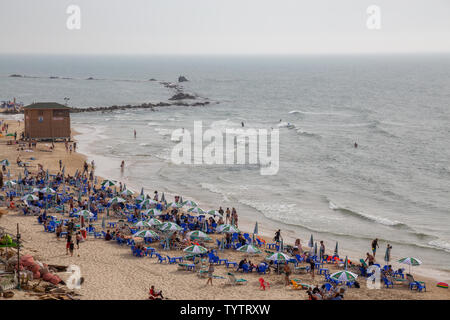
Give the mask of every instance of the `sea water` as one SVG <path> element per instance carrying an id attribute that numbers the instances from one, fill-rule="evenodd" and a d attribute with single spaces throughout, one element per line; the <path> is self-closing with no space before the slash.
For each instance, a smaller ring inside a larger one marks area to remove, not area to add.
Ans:
<path id="1" fill-rule="evenodd" d="M 185 75 L 190 81 L 181 83 L 185 92 L 194 94 L 211 102 L 210 106 L 200 107 L 173 106 L 150 109 L 121 110 L 114 112 L 72 114 L 72 126 L 78 133 L 79 149 L 97 162 L 97 174 L 121 180 L 139 192 L 142 185 L 149 195 L 157 190 L 195 200 L 205 209 L 235 207 L 241 220 L 247 223 L 247 231 L 252 232 L 254 222 L 258 221 L 260 231 L 271 235 L 280 227 L 285 240 L 303 239 L 305 246 L 311 234 L 317 240 L 324 240 L 328 251 L 332 252 L 338 240 L 340 253 L 363 259 L 373 238 L 379 238 L 378 261 L 382 261 L 387 242 L 391 244 L 394 263 L 396 258 L 411 256 L 423 260 L 423 266 L 414 269 L 443 280 L 450 278 L 450 55 L 344 55 L 338 56 L 315 56 L 0 56 L 0 100 L 7 100 L 15 97 L 26 104 L 35 101 L 53 101 L 64 103 L 64 97 L 70 97 L 69 106 L 82 107 L 166 102 L 174 93 L 158 81 L 176 82 L 179 75 Z M 277 175 L 261 176 L 259 165 L 175 165 L 170 160 L 171 149 L 179 142 L 171 140 L 173 130 L 183 128 L 192 132 L 194 121 L 202 121 L 204 127 L 224 131 L 228 128 L 240 128 L 243 121 L 246 128 L 280 129 L 280 167 Z M 119 168 L 122 159 L 127 164 L 122 175 Z M 23 74 L 27 78 L 10 78 L 9 74 Z"/>

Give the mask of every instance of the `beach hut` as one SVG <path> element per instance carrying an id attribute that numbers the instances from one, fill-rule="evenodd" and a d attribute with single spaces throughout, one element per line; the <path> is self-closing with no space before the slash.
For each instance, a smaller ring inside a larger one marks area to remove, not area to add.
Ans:
<path id="1" fill-rule="evenodd" d="M 24 112 L 25 132 L 25 138 L 28 139 L 46 140 L 65 139 L 70 139 L 71 134 L 70 123 L 70 108 L 66 106 L 53 102 L 41 102 L 39 103 L 34 103 L 23 108 Z"/>

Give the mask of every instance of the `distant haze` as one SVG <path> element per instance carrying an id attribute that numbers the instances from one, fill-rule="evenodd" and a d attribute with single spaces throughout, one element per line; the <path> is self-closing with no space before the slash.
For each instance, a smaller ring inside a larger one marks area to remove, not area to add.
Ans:
<path id="1" fill-rule="evenodd" d="M 11 1 L 1 0 L 0 5 L 0 53 L 111 54 L 300 54 L 323 53 L 361 53 L 450 52 L 450 0 L 313 0 L 151 0 L 17 0 Z M 70 5 L 77 5 L 81 10 L 81 30 L 69 30 L 66 25 L 69 14 L 65 12 Z M 370 5 L 377 5 L 381 10 L 381 30 L 369 30 L 366 23 L 369 16 L 366 11 Z"/>

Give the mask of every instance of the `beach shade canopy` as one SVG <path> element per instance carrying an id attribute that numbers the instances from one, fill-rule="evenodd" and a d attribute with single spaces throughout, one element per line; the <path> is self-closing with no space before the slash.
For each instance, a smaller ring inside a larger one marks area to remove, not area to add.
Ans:
<path id="1" fill-rule="evenodd" d="M 161 226 L 163 223 L 159 220 L 155 218 L 152 218 L 148 220 L 147 223 L 151 226 Z"/>
<path id="2" fill-rule="evenodd" d="M 133 237 L 148 238 L 152 238 L 154 239 L 159 238 L 159 235 L 155 232 L 151 230 L 140 230 L 142 231 L 138 231 L 131 236 Z"/>
<path id="3" fill-rule="evenodd" d="M 165 222 L 160 228 L 161 231 L 180 231 L 184 229 L 177 224 L 172 222 Z"/>
<path id="4" fill-rule="evenodd" d="M 221 213 L 218 212 L 220 211 L 215 210 L 211 210 L 207 212 L 207 214 L 215 216 L 223 217 Z"/>
<path id="5" fill-rule="evenodd" d="M 183 205 L 186 205 L 192 207 L 196 207 L 198 206 L 197 203 L 193 202 L 195 201 L 188 200 L 184 202 L 183 201 Z"/>
<path id="6" fill-rule="evenodd" d="M 169 208 L 173 208 L 178 209 L 182 207 L 182 205 L 178 203 L 174 202 L 172 202 L 168 204 L 167 207 Z"/>
<path id="7" fill-rule="evenodd" d="M 258 234 L 258 222 L 256 222 L 255 225 L 254 229 L 253 234 Z"/>
<path id="8" fill-rule="evenodd" d="M 338 256 L 338 242 L 336 242 L 335 250 L 334 251 L 334 255 Z"/>
<path id="9" fill-rule="evenodd" d="M 112 204 L 117 203 L 125 203 L 126 201 L 126 200 L 120 197 L 116 197 L 118 196 L 114 197 L 108 202 Z"/>
<path id="10" fill-rule="evenodd" d="M 135 193 L 134 192 L 128 189 L 126 189 L 122 191 L 121 194 L 121 195 L 126 196 L 131 196 Z"/>
<path id="11" fill-rule="evenodd" d="M 404 264 L 409 265 L 409 273 L 411 273 L 411 266 L 418 266 L 422 264 L 423 263 L 419 260 L 415 258 L 411 257 L 404 257 L 406 258 L 399 259 L 398 262 Z"/>
<path id="12" fill-rule="evenodd" d="M 266 256 L 266 260 L 269 260 L 279 262 L 287 262 L 292 258 L 286 254 L 285 254 L 281 252 L 277 252 L 272 254 L 267 257 Z"/>
<path id="13" fill-rule="evenodd" d="M 224 224 L 217 227 L 216 230 L 217 231 L 221 233 L 238 233 L 240 232 L 238 228 L 236 226 L 229 224 Z"/>
<path id="14" fill-rule="evenodd" d="M 43 188 L 39 191 L 46 194 L 51 194 L 56 192 L 55 190 L 49 187 L 44 187 L 46 188 Z"/>
<path id="15" fill-rule="evenodd" d="M 348 266 L 348 257 L 346 256 L 344 263 L 344 269 L 347 270 Z"/>
<path id="16" fill-rule="evenodd" d="M 339 271 L 330 275 L 330 278 L 334 279 L 334 280 L 342 282 L 355 281 L 358 276 L 355 274 L 351 272 L 345 270 L 343 271 Z"/>
<path id="17" fill-rule="evenodd" d="M 205 211 L 202 209 L 198 207 L 194 207 L 187 210 L 189 211 L 187 212 L 200 214 L 205 214 Z"/>
<path id="18" fill-rule="evenodd" d="M 137 201 L 140 202 L 144 201 L 146 198 L 147 197 L 143 194 L 139 194 L 136 198 Z"/>
<path id="19" fill-rule="evenodd" d="M 138 222 L 133 225 L 133 226 L 138 227 L 146 227 L 150 228 L 152 226 L 146 221 L 138 221 Z"/>
<path id="20" fill-rule="evenodd" d="M 422 264 L 423 263 L 419 260 L 415 258 L 411 257 L 407 257 L 405 258 L 399 259 L 398 262 L 404 264 L 412 266 L 417 266 Z"/>
<path id="21" fill-rule="evenodd" d="M 40 199 L 36 196 L 32 194 L 28 194 L 24 196 L 21 199 L 25 201 L 35 201 Z"/>
<path id="22" fill-rule="evenodd" d="M 187 233 L 187 236 L 191 239 L 212 240 L 211 239 L 211 238 L 205 233 L 201 231 L 197 230 L 196 231 L 192 231 Z"/>
<path id="23" fill-rule="evenodd" d="M 143 207 L 149 207 L 151 205 L 156 205 L 158 202 L 154 200 L 150 199 L 145 199 L 139 203 Z"/>
<path id="24" fill-rule="evenodd" d="M 197 245 L 192 245 L 182 250 L 185 252 L 193 254 L 203 254 L 207 253 L 208 250 L 205 248 L 201 246 Z"/>
<path id="25" fill-rule="evenodd" d="M 35 188 L 32 189 L 33 194 L 34 193 L 38 193 L 41 192 L 41 189 L 35 187 Z"/>
<path id="26" fill-rule="evenodd" d="M 79 212 L 74 213 L 74 215 L 78 216 L 82 216 L 87 219 L 93 217 L 94 215 L 93 213 L 87 210 L 82 210 Z"/>
<path id="27" fill-rule="evenodd" d="M 117 182 L 116 181 L 105 179 L 107 180 L 105 180 L 100 184 L 105 187 L 115 186 Z"/>
<path id="28" fill-rule="evenodd" d="M 1 165 L 4 166 L 2 165 L 6 166 L 9 166 L 10 164 L 9 160 L 5 159 L 1 161 Z"/>
<path id="29" fill-rule="evenodd" d="M 151 215 L 158 216 L 163 215 L 163 212 L 159 210 L 155 209 L 151 209 L 144 211 L 143 215 Z"/>
<path id="30" fill-rule="evenodd" d="M 235 250 L 242 252 L 254 254 L 260 254 L 261 252 L 261 250 L 255 246 L 250 244 L 251 245 L 246 245 L 242 246 Z"/>
<path id="31" fill-rule="evenodd" d="M 17 183 L 11 180 L 9 180 L 5 182 L 5 186 L 9 187 L 10 188 L 14 187 Z"/>

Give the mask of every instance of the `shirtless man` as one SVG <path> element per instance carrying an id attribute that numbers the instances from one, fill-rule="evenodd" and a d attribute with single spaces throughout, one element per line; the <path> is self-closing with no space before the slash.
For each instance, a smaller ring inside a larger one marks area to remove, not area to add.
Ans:
<path id="1" fill-rule="evenodd" d="M 367 256 L 365 260 L 363 261 L 368 261 L 368 264 L 369 266 L 374 264 L 375 258 L 374 256 L 370 255 L 371 254 L 367 252 L 366 254 Z"/>

